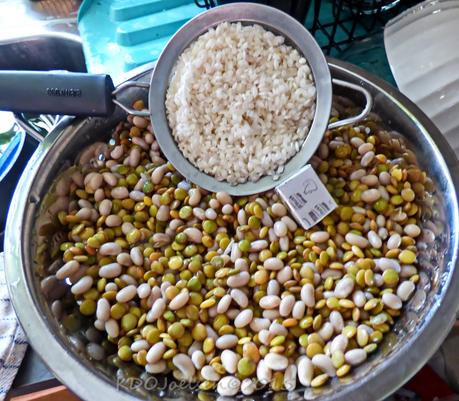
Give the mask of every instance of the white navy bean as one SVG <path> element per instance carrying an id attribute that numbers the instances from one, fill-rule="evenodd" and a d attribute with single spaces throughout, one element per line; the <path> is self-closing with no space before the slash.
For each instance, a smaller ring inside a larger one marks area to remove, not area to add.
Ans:
<path id="1" fill-rule="evenodd" d="M 200 350 L 196 350 L 192 352 L 191 359 L 195 368 L 199 370 L 200 369 L 203 367 L 206 361 L 206 358 L 204 353 Z"/>
<path id="2" fill-rule="evenodd" d="M 269 345 L 270 342 L 274 336 L 274 334 L 270 333 L 269 330 L 263 329 L 258 333 L 260 342 L 265 345 Z"/>
<path id="3" fill-rule="evenodd" d="M 102 244 L 99 249 L 99 254 L 106 256 L 108 255 L 113 256 L 115 256 L 121 253 L 122 248 L 121 247 L 118 243 L 114 242 L 108 242 L 103 244 Z"/>
<path id="4" fill-rule="evenodd" d="M 165 164 L 155 168 L 156 169 L 152 172 L 151 177 L 152 183 L 156 185 L 160 183 L 162 180 L 165 174 L 168 170 L 168 168 L 166 164 Z"/>
<path id="5" fill-rule="evenodd" d="M 286 225 L 287 229 L 291 232 L 295 232 L 293 231 L 297 230 L 298 226 L 297 224 L 293 219 L 286 215 L 281 218 L 281 222 L 282 222 Z"/>
<path id="6" fill-rule="evenodd" d="M 247 223 L 247 218 L 246 213 L 244 209 L 240 209 L 238 212 L 237 216 L 237 220 L 240 226 L 241 225 L 246 225 Z"/>
<path id="7" fill-rule="evenodd" d="M 415 290 L 415 285 L 412 281 L 407 281 L 401 282 L 397 289 L 397 295 L 401 300 L 402 301 L 407 301 Z"/>
<path id="8" fill-rule="evenodd" d="M 111 194 L 112 198 L 117 199 L 125 199 L 129 197 L 129 192 L 127 188 L 123 186 L 119 186 L 121 187 L 116 187 L 111 190 Z"/>
<path id="9" fill-rule="evenodd" d="M 112 215 L 107 216 L 105 220 L 105 225 L 108 227 L 119 227 L 123 222 L 122 218 L 120 216 L 112 214 Z"/>
<path id="10" fill-rule="evenodd" d="M 361 178 L 361 183 L 368 186 L 375 186 L 379 184 L 379 180 L 377 176 L 372 174 L 368 175 L 366 175 Z"/>
<path id="11" fill-rule="evenodd" d="M 309 387 L 313 378 L 314 372 L 314 366 L 311 361 L 308 357 L 303 355 L 299 358 L 297 362 L 298 374 L 298 379 L 300 383 L 304 386 Z"/>
<path id="12" fill-rule="evenodd" d="M 375 231 L 371 230 L 372 231 L 369 231 L 367 236 L 371 246 L 374 248 L 378 249 L 382 247 L 382 241 L 381 239 Z"/>
<path id="13" fill-rule="evenodd" d="M 265 356 L 264 360 L 267 367 L 272 370 L 277 371 L 281 371 L 286 369 L 288 365 L 288 358 L 283 355 L 272 352 L 270 352 Z"/>
<path id="14" fill-rule="evenodd" d="M 104 322 L 110 319 L 110 304 L 108 300 L 104 298 L 100 298 L 97 302 L 96 312 L 96 316 L 99 321 Z"/>
<path id="15" fill-rule="evenodd" d="M 166 348 L 165 344 L 161 342 L 157 342 L 150 348 L 146 356 L 146 359 L 149 364 L 153 364 L 159 362 L 166 350 Z"/>
<path id="16" fill-rule="evenodd" d="M 284 263 L 279 258 L 273 257 L 274 258 L 269 258 L 264 261 L 263 263 L 263 267 L 267 270 L 279 270 L 283 268 L 284 267 Z"/>
<path id="17" fill-rule="evenodd" d="M 284 236 L 279 239 L 279 246 L 281 250 L 287 252 L 289 249 L 289 240 L 288 236 Z"/>
<path id="18" fill-rule="evenodd" d="M 237 288 L 245 286 L 249 281 L 250 279 L 250 275 L 248 272 L 244 271 L 239 273 L 238 273 L 228 277 L 227 282 L 227 286 L 233 288 Z"/>
<path id="19" fill-rule="evenodd" d="M 217 306 L 217 313 L 220 314 L 225 314 L 228 309 L 232 301 L 232 296 L 228 294 L 225 294 L 220 300 Z"/>
<path id="20" fill-rule="evenodd" d="M 177 295 L 170 301 L 169 305 L 169 309 L 173 310 L 177 310 L 185 306 L 188 301 L 190 296 L 188 290 L 184 290 Z"/>
<path id="21" fill-rule="evenodd" d="M 270 325 L 270 321 L 269 319 L 261 318 L 256 318 L 258 317 L 254 318 L 250 324 L 250 328 L 255 332 L 259 332 L 264 329 L 268 329 Z"/>
<path id="22" fill-rule="evenodd" d="M 284 387 L 287 391 L 291 391 L 295 390 L 296 386 L 297 370 L 297 366 L 294 364 L 290 364 L 287 368 L 284 373 Z"/>
<path id="23" fill-rule="evenodd" d="M 364 155 L 368 152 L 373 150 L 374 146 L 373 144 L 369 143 L 362 143 L 358 148 L 358 152 L 360 155 Z"/>
<path id="24" fill-rule="evenodd" d="M 221 191 L 216 193 L 216 198 L 219 202 L 219 203 L 223 205 L 228 204 L 232 204 L 233 202 L 231 196 L 226 192 Z"/>
<path id="25" fill-rule="evenodd" d="M 233 206 L 229 204 L 225 204 L 224 206 L 223 204 L 221 211 L 222 209 L 222 213 L 226 215 L 230 215 L 233 211 Z"/>
<path id="26" fill-rule="evenodd" d="M 380 227 L 378 230 L 378 234 L 381 239 L 383 240 L 387 239 L 388 235 L 388 232 L 386 228 L 384 227 Z"/>
<path id="27" fill-rule="evenodd" d="M 310 237 L 311 241 L 318 243 L 323 243 L 328 241 L 330 237 L 329 233 L 325 231 L 318 231 L 311 233 Z"/>
<path id="28" fill-rule="evenodd" d="M 119 335 L 119 329 L 118 322 L 114 319 L 110 319 L 105 322 L 105 330 L 109 336 L 113 338 L 117 338 Z"/>
<path id="29" fill-rule="evenodd" d="M 366 302 L 366 298 L 363 292 L 359 290 L 358 290 L 353 293 L 353 297 L 352 299 L 355 305 L 360 308 L 364 306 Z"/>
<path id="30" fill-rule="evenodd" d="M 382 271 L 384 271 L 388 269 L 392 269 L 399 273 L 400 273 L 401 269 L 399 262 L 397 260 L 388 258 L 379 258 L 374 260 L 377 268 L 378 268 Z"/>
<path id="31" fill-rule="evenodd" d="M 336 297 L 339 298 L 343 299 L 348 297 L 352 292 L 354 288 L 354 280 L 349 277 L 344 277 L 343 279 L 339 280 L 336 284 L 334 291 Z"/>
<path id="32" fill-rule="evenodd" d="M 304 317 L 306 307 L 305 303 L 301 300 L 300 301 L 296 301 L 293 307 L 292 313 L 292 317 L 295 319 L 300 320 Z"/>
<path id="33" fill-rule="evenodd" d="M 384 293 L 382 297 L 382 302 L 387 306 L 392 309 L 396 310 L 401 309 L 402 305 L 402 301 L 397 295 L 390 293 Z"/>
<path id="34" fill-rule="evenodd" d="M 301 295 L 301 299 L 307 307 L 314 307 L 315 305 L 315 293 L 313 285 L 309 283 L 305 283 L 302 288 L 300 295 Z"/>
<path id="35" fill-rule="evenodd" d="M 396 233 L 395 233 L 391 235 L 387 241 L 387 247 L 390 249 L 397 249 L 400 247 L 401 243 L 401 238 L 400 234 Z"/>
<path id="36" fill-rule="evenodd" d="M 202 234 L 200 230 L 196 228 L 192 227 L 188 227 L 190 228 L 186 228 L 183 232 L 187 235 L 187 237 L 191 242 L 196 243 L 201 243 L 202 239 Z"/>
<path id="37" fill-rule="evenodd" d="M 344 321 L 342 316 L 340 312 L 333 310 L 330 314 L 329 318 L 330 322 L 332 325 L 335 332 L 339 333 L 343 330 L 344 326 Z"/>
<path id="38" fill-rule="evenodd" d="M 333 354 L 334 352 L 339 351 L 344 352 L 348 345 L 349 340 L 348 339 L 345 335 L 341 334 L 338 334 L 332 341 L 330 347 L 330 353 Z"/>
<path id="39" fill-rule="evenodd" d="M 116 300 L 121 303 L 126 303 L 133 299 L 137 294 L 137 289 L 135 285 L 128 285 L 120 290 L 117 294 L 116 296 Z"/>
<path id="40" fill-rule="evenodd" d="M 263 214 L 261 221 L 262 225 L 268 227 L 273 227 L 273 221 L 271 217 L 268 213 L 269 212 L 264 211 Z"/>
<path id="41" fill-rule="evenodd" d="M 230 295 L 230 302 L 231 304 L 231 299 L 235 301 L 241 308 L 245 308 L 249 305 L 249 300 L 245 292 L 237 288 L 235 288 L 231 290 Z M 223 299 L 226 295 L 222 298 Z"/>
<path id="42" fill-rule="evenodd" d="M 118 289 L 118 288 L 117 284 L 113 282 L 110 282 L 106 284 L 105 289 L 106 293 L 108 291 L 117 291 Z"/>
<path id="43" fill-rule="evenodd" d="M 150 346 L 147 340 L 143 339 L 139 339 L 141 340 L 134 341 L 131 345 L 131 350 L 134 352 L 138 352 L 142 350 L 146 350 L 150 348 Z"/>
<path id="44" fill-rule="evenodd" d="M 156 215 L 156 219 L 159 221 L 165 222 L 168 221 L 169 217 L 170 209 L 168 205 L 161 205 L 158 210 Z"/>
<path id="45" fill-rule="evenodd" d="M 234 320 L 234 326 L 237 328 L 242 328 L 250 324 L 251 321 L 253 317 L 253 311 L 250 309 L 245 309 L 238 314 Z"/>
<path id="46" fill-rule="evenodd" d="M 146 364 L 145 369 L 148 373 L 153 374 L 158 374 L 163 373 L 166 371 L 167 367 L 167 365 L 165 361 L 163 360 L 161 360 L 151 364 L 149 363 Z"/>
<path id="47" fill-rule="evenodd" d="M 230 334 L 225 334 L 217 338 L 217 339 L 215 344 L 217 348 L 222 349 L 227 349 L 232 348 L 236 346 L 238 341 L 238 337 L 236 335 Z"/>
<path id="48" fill-rule="evenodd" d="M 114 262 L 100 267 L 99 271 L 98 273 L 100 277 L 105 278 L 115 278 L 119 276 L 121 274 L 122 270 L 122 266 L 118 263 Z"/>
<path id="49" fill-rule="evenodd" d="M 421 233 L 421 230 L 418 225 L 414 224 L 407 224 L 404 228 L 404 232 L 409 236 L 413 238 L 414 238 L 418 237 Z"/>
<path id="50" fill-rule="evenodd" d="M 226 376 L 221 379 L 220 380 L 217 385 L 217 391 L 221 396 L 228 397 L 236 395 L 239 392 L 241 384 L 240 380 L 234 376 Z"/>
<path id="51" fill-rule="evenodd" d="M 274 279 L 273 279 L 268 282 L 267 291 L 267 295 L 279 295 L 280 291 L 280 285 L 278 281 Z"/>
<path id="52" fill-rule="evenodd" d="M 71 260 L 63 265 L 55 274 L 56 278 L 60 280 L 64 280 L 64 279 L 69 277 L 78 271 L 78 270 L 80 266 L 79 262 L 74 260 Z"/>
<path id="53" fill-rule="evenodd" d="M 286 336 L 288 335 L 288 331 L 283 325 L 275 321 L 271 323 L 269 330 L 269 332 L 275 336 Z"/>
<path id="54" fill-rule="evenodd" d="M 76 217 L 81 221 L 85 220 L 89 220 L 91 216 L 91 209 L 87 208 L 88 207 L 83 207 L 76 213 L 75 217 Z"/>
<path id="55" fill-rule="evenodd" d="M 350 140 L 351 144 L 356 148 L 359 148 L 362 144 L 366 143 L 359 137 L 352 137 Z"/>
<path id="56" fill-rule="evenodd" d="M 166 304 L 163 298 L 159 298 L 154 301 L 154 302 L 146 317 L 147 322 L 153 322 L 157 320 L 164 312 L 166 308 Z"/>
<path id="57" fill-rule="evenodd" d="M 138 284 L 136 280 L 133 276 L 126 274 L 122 274 L 119 278 L 127 284 L 130 285 L 138 286 L 136 285 Z"/>
<path id="58" fill-rule="evenodd" d="M 367 203 L 372 203 L 377 201 L 381 196 L 381 194 L 379 190 L 377 189 L 369 189 L 364 191 L 363 191 L 361 195 L 361 200 Z"/>
<path id="59" fill-rule="evenodd" d="M 259 302 L 260 307 L 264 309 L 273 309 L 278 307 L 280 303 L 280 300 L 279 296 L 273 295 L 267 295 L 263 297 L 262 297 Z"/>
<path id="60" fill-rule="evenodd" d="M 379 174 L 379 180 L 381 185 L 389 185 L 391 182 L 391 176 L 388 172 L 384 171 Z"/>
<path id="61" fill-rule="evenodd" d="M 282 217 L 286 215 L 287 214 L 287 210 L 285 206 L 283 204 L 279 203 L 274 203 L 271 207 L 271 211 L 274 216 L 277 217 Z"/>
<path id="62" fill-rule="evenodd" d="M 261 239 L 263 240 L 256 240 L 250 243 L 250 252 L 258 252 L 262 250 L 267 248 L 269 244 L 268 241 Z"/>
<path id="63" fill-rule="evenodd" d="M 226 314 L 229 319 L 234 320 L 239 313 L 241 311 L 238 309 L 232 308 L 234 309 L 229 309 Z"/>
<path id="64" fill-rule="evenodd" d="M 249 266 L 246 260 L 242 258 L 239 258 L 234 262 L 234 266 L 235 268 L 240 270 L 241 271 L 247 271 L 249 267 Z"/>
<path id="65" fill-rule="evenodd" d="M 235 373 L 237 369 L 237 365 L 239 358 L 238 353 L 237 355 L 234 351 L 227 349 L 225 349 L 221 354 L 221 361 L 223 366 L 228 373 L 233 374 Z"/>
<path id="66" fill-rule="evenodd" d="M 184 379 L 188 381 L 191 381 L 196 372 L 196 370 L 189 356 L 183 353 L 182 353 L 175 355 L 172 360 L 173 365 L 178 368 L 180 372 L 181 372 Z"/>
<path id="67" fill-rule="evenodd" d="M 366 175 L 366 173 L 365 169 L 358 169 L 351 173 L 351 174 L 349 177 L 351 181 L 355 180 L 359 180 Z"/>
<path id="68" fill-rule="evenodd" d="M 208 365 L 201 367 L 200 373 L 203 379 L 206 380 L 215 382 L 219 380 L 221 376 L 215 370 L 212 366 Z"/>
<path id="69" fill-rule="evenodd" d="M 189 200 L 188 202 L 190 206 L 196 206 L 200 203 L 201 199 L 201 193 L 199 189 L 197 188 L 193 188 L 189 190 Z"/>
<path id="70" fill-rule="evenodd" d="M 312 364 L 319 369 L 324 373 L 325 373 L 329 376 L 332 377 L 336 376 L 336 370 L 330 357 L 326 355 L 322 354 L 317 354 L 313 356 L 312 360 Z"/>
<path id="71" fill-rule="evenodd" d="M 334 326 L 329 322 L 325 322 L 319 330 L 318 333 L 323 340 L 326 341 L 327 341 L 332 337 L 335 330 Z"/>
<path id="72" fill-rule="evenodd" d="M 289 316 L 292 311 L 293 308 L 295 303 L 295 296 L 290 294 L 282 298 L 279 308 L 279 312 L 281 316 L 285 317 Z"/>
<path id="73" fill-rule="evenodd" d="M 83 294 L 89 290 L 92 286 L 94 281 L 92 277 L 90 276 L 82 276 L 76 283 L 72 285 L 71 290 L 72 294 L 77 295 Z"/>
<path id="74" fill-rule="evenodd" d="M 361 160 L 361 164 L 364 168 L 365 167 L 369 166 L 372 161 L 373 161 L 375 154 L 373 151 L 369 151 L 363 155 Z"/>
<path id="75" fill-rule="evenodd" d="M 261 360 L 260 360 L 257 366 L 257 372 L 256 370 L 258 380 L 261 384 L 265 385 L 271 382 L 272 378 L 272 370 L 269 368 L 264 359 L 263 359 Z"/>
<path id="76" fill-rule="evenodd" d="M 293 272 L 291 267 L 287 265 L 278 272 L 276 277 L 277 281 L 281 284 L 285 284 L 284 283 L 292 278 Z"/>
<path id="77" fill-rule="evenodd" d="M 381 274 L 379 273 L 375 273 L 373 278 L 375 286 L 380 287 L 384 284 L 384 280 Z"/>
<path id="78" fill-rule="evenodd" d="M 251 378 L 245 378 L 241 383 L 241 385 L 240 389 L 243 395 L 250 395 L 254 393 L 256 391 L 257 387 L 257 385 L 256 380 L 250 379 Z"/>
<path id="79" fill-rule="evenodd" d="M 357 348 L 347 351 L 344 356 L 347 363 L 348 363 L 352 366 L 354 366 L 358 365 L 362 363 L 366 360 L 367 356 L 367 355 L 366 351 L 362 349 Z"/>
<path id="80" fill-rule="evenodd" d="M 209 208 L 205 210 L 205 217 L 210 220 L 215 220 L 217 217 L 217 213 L 214 209 L 210 208 Z"/>
<path id="81" fill-rule="evenodd" d="M 345 235 L 345 240 L 351 245 L 355 245 L 361 248 L 366 248 L 368 245 L 368 240 L 362 236 L 359 235 L 351 232 L 350 232 Z"/>
<path id="82" fill-rule="evenodd" d="M 147 283 L 141 283 L 137 288 L 137 294 L 140 299 L 148 298 L 149 297 L 151 292 L 151 288 L 149 284 Z"/>

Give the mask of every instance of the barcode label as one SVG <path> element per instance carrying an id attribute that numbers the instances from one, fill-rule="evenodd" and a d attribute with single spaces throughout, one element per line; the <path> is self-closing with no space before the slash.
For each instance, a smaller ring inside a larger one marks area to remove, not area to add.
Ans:
<path id="1" fill-rule="evenodd" d="M 308 229 L 316 224 L 337 207 L 334 200 L 311 166 L 307 165 L 296 174 L 276 188 L 277 192 L 289 208 L 292 215 L 305 229 Z"/>

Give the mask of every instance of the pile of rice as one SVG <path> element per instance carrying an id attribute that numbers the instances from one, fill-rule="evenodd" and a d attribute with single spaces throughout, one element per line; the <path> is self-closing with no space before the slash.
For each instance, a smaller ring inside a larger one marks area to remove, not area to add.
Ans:
<path id="1" fill-rule="evenodd" d="M 258 25 L 243 26 L 239 23 L 222 23 L 199 37 L 182 54 L 176 63 L 166 97 L 166 104 L 168 119 L 174 138 L 185 157 L 200 170 L 220 180 L 235 184 L 256 180 L 265 175 L 276 175 L 282 173 L 284 165 L 299 149 L 308 133 L 315 108 L 315 87 L 310 69 L 306 60 L 298 51 L 284 43 L 284 37 L 275 35 Z"/>

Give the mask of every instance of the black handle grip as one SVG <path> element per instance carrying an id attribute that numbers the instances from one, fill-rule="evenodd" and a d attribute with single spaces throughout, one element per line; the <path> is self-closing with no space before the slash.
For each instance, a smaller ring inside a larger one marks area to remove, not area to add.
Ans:
<path id="1" fill-rule="evenodd" d="M 112 114 L 115 106 L 112 100 L 113 82 L 109 75 L 101 74 L 73 73 L 62 71 L 37 72 L 33 71 L 0 71 L 0 110 L 41 114 L 75 115 L 106 116 Z"/>

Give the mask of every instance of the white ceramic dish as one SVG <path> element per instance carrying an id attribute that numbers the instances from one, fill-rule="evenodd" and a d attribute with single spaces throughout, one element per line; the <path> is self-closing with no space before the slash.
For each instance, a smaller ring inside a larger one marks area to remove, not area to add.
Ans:
<path id="1" fill-rule="evenodd" d="M 456 153 L 459 153 L 459 0 L 428 0 L 406 11 L 387 23 L 384 33 L 385 47 L 390 66 L 399 89 L 422 109 L 433 121 L 444 135 Z"/>

